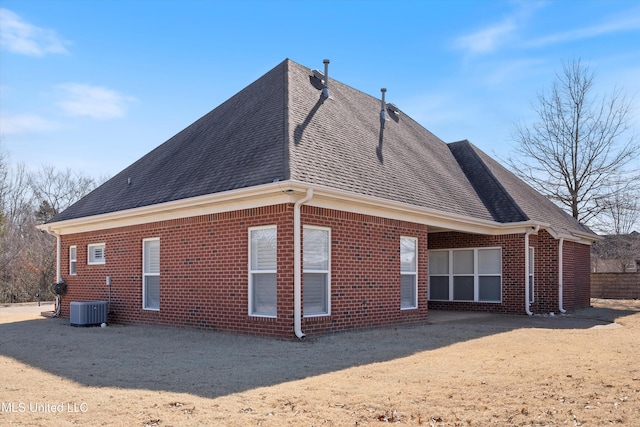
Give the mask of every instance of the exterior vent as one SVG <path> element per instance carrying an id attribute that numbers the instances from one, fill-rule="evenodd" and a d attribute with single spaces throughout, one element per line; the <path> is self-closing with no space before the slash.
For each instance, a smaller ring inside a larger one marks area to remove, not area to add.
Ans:
<path id="1" fill-rule="evenodd" d="M 398 115 L 400 110 L 399 109 L 395 104 L 391 103 L 387 103 L 386 106 L 389 111 L 397 115 Z"/>
<path id="2" fill-rule="evenodd" d="M 327 59 L 323 59 L 324 67 L 324 74 L 318 70 L 312 70 L 313 75 L 322 85 L 322 96 L 325 98 L 329 98 L 328 71 L 328 66 L 331 60 Z"/>
<path id="3" fill-rule="evenodd" d="M 70 322 L 71 326 L 96 326 L 107 322 L 107 303 L 102 301 L 86 301 L 82 302 L 70 302 Z"/>

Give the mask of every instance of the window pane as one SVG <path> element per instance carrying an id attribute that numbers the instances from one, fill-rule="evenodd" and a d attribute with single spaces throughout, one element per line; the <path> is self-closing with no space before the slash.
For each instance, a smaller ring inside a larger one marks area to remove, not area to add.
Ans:
<path id="1" fill-rule="evenodd" d="M 304 228 L 303 233 L 303 268 L 309 270 L 329 270 L 329 230 L 316 229 L 310 228 Z"/>
<path id="2" fill-rule="evenodd" d="M 71 261 L 70 264 L 70 269 L 69 273 L 72 275 L 76 275 L 76 261 Z"/>
<path id="3" fill-rule="evenodd" d="M 145 295 L 144 308 L 151 309 L 159 309 L 160 301 L 160 276 L 145 276 Z"/>
<path id="4" fill-rule="evenodd" d="M 448 251 L 441 251 L 439 252 L 429 252 L 429 274 L 449 274 L 449 255 Z"/>
<path id="5" fill-rule="evenodd" d="M 410 272 L 416 272 L 416 240 L 412 238 L 401 237 L 400 245 L 401 271 Z"/>
<path id="6" fill-rule="evenodd" d="M 529 262 L 531 267 L 533 267 L 534 263 L 534 249 L 535 248 L 531 247 L 529 249 Z"/>
<path id="7" fill-rule="evenodd" d="M 501 301 L 501 278 L 498 276 L 484 276 L 479 278 L 479 301 Z"/>
<path id="8" fill-rule="evenodd" d="M 70 260 L 76 261 L 76 252 L 77 248 L 75 247 L 70 247 L 70 256 L 69 254 Z"/>
<path id="9" fill-rule="evenodd" d="M 276 273 L 261 273 L 252 275 L 252 283 L 253 287 L 252 294 L 253 299 L 252 306 L 252 314 L 276 316 L 277 312 L 276 306 L 277 298 Z"/>
<path id="10" fill-rule="evenodd" d="M 474 254 L 473 250 L 457 250 L 453 252 L 453 274 L 474 274 L 474 264 L 473 257 L 474 259 Z"/>
<path id="11" fill-rule="evenodd" d="M 401 275 L 401 308 L 412 308 L 416 307 L 416 275 Z"/>
<path id="12" fill-rule="evenodd" d="M 430 276 L 430 299 L 435 300 L 449 300 L 449 276 Z"/>
<path id="13" fill-rule="evenodd" d="M 501 249 L 479 249 L 478 252 L 478 272 L 481 274 L 501 274 Z"/>
<path id="14" fill-rule="evenodd" d="M 251 230 L 251 270 L 276 270 L 277 248 L 276 250 L 277 236 L 277 232 L 275 228 L 270 228 L 266 229 L 259 229 Z"/>
<path id="15" fill-rule="evenodd" d="M 328 314 L 328 302 L 327 297 L 328 293 L 327 278 L 327 273 L 304 273 L 303 280 L 303 309 L 304 315 L 309 315 Z"/>
<path id="16" fill-rule="evenodd" d="M 149 240 L 144 242 L 144 273 L 149 274 L 160 274 L 160 240 Z"/>
<path id="17" fill-rule="evenodd" d="M 454 276 L 454 292 L 453 299 L 455 300 L 474 301 L 474 276 Z"/>

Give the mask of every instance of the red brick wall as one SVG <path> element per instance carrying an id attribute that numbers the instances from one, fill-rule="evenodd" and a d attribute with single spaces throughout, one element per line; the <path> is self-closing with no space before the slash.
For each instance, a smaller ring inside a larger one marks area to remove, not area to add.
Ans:
<path id="1" fill-rule="evenodd" d="M 293 205 L 287 204 L 155 223 L 95 232 L 62 236 L 62 276 L 68 284 L 68 293 L 63 297 L 62 316 L 68 316 L 70 301 L 109 300 L 109 289 L 104 282 L 107 275 L 111 277 L 111 301 L 109 321 L 124 323 L 151 323 L 284 337 L 293 337 Z M 309 335 L 347 329 L 424 321 L 427 315 L 427 231 L 425 226 L 325 209 L 303 206 L 302 224 L 331 227 L 332 247 L 332 268 L 331 289 L 332 311 L 330 316 L 303 319 L 303 331 Z M 278 304 L 277 319 L 248 316 L 248 227 L 276 224 L 278 228 Z M 415 310 L 400 310 L 400 271 L 399 248 L 400 236 L 418 237 L 419 273 L 419 308 Z M 161 288 L 160 311 L 142 310 L 142 238 L 160 237 Z M 106 242 L 106 263 L 102 265 L 87 265 L 87 244 Z M 68 275 L 69 245 L 77 245 L 77 276 Z"/>
<path id="2" fill-rule="evenodd" d="M 429 308 L 434 309 L 482 311 L 519 314 L 525 314 L 524 302 L 525 296 L 525 290 L 523 286 L 525 272 L 524 255 L 524 234 L 516 234 L 496 236 L 489 236 L 451 232 L 444 233 L 433 233 L 429 235 L 429 249 L 449 249 L 495 247 L 501 247 L 503 264 L 502 279 L 502 303 L 477 302 L 429 301 Z M 530 244 L 535 241 L 535 236 L 530 236 Z"/>
<path id="3" fill-rule="evenodd" d="M 530 236 L 530 246 L 534 247 L 534 289 L 534 300 L 530 306 L 530 311 L 537 313 L 542 313 L 559 312 L 559 240 L 554 239 L 546 230 L 540 230 L 537 236 Z"/>
<path id="4" fill-rule="evenodd" d="M 591 289 L 590 262 L 590 246 L 573 242 L 564 242 L 563 258 L 564 280 L 564 299 L 564 308 L 570 310 L 583 307 L 587 307 L 590 305 Z"/>
<path id="5" fill-rule="evenodd" d="M 105 284 L 105 276 L 111 276 L 111 303 L 109 321 L 125 323 L 151 323 L 280 336 L 286 336 L 291 329 L 290 313 L 293 309 L 292 291 L 286 284 L 293 283 L 293 265 L 290 257 L 282 256 L 278 258 L 278 319 L 268 319 L 248 316 L 248 227 L 277 224 L 278 230 L 278 254 L 292 253 L 293 208 L 290 204 L 270 207 L 194 217 L 89 233 L 62 236 L 62 264 L 63 278 L 68 282 L 68 292 L 62 305 L 62 314 L 68 316 L 69 302 L 80 300 L 108 300 L 109 289 Z M 142 310 L 142 238 L 160 237 L 160 254 L 161 282 L 160 311 Z M 106 263 L 102 265 L 86 265 L 87 244 L 105 242 Z M 77 276 L 68 276 L 68 245 L 77 245 Z"/>
<path id="6" fill-rule="evenodd" d="M 503 255 L 503 294 L 502 303 L 470 302 L 455 302 L 429 301 L 429 307 L 435 309 L 488 311 L 518 314 L 525 314 L 525 293 L 524 234 L 497 236 L 486 236 L 451 232 L 449 233 L 432 233 L 429 237 L 429 249 L 446 249 L 492 247 L 502 247 Z M 530 311 L 537 313 L 559 312 L 559 264 L 558 255 L 559 241 L 555 239 L 545 230 L 540 230 L 537 235 L 529 235 L 529 246 L 534 248 L 534 300 L 530 305 Z M 565 241 L 563 247 L 563 304 L 565 309 L 569 310 L 590 305 L 590 279 L 589 275 L 590 257 L 590 246 L 572 242 Z"/>
<path id="7" fill-rule="evenodd" d="M 328 317 L 309 318 L 303 320 L 303 331 L 312 333 L 371 327 L 381 325 L 421 322 L 427 319 L 427 266 L 428 262 L 427 237 L 427 226 L 321 208 L 303 207 L 303 223 L 309 225 L 317 225 L 331 228 L 332 274 L 331 295 L 332 303 L 332 315 Z M 418 308 L 411 310 L 400 310 L 400 236 L 414 237 L 418 238 Z"/>

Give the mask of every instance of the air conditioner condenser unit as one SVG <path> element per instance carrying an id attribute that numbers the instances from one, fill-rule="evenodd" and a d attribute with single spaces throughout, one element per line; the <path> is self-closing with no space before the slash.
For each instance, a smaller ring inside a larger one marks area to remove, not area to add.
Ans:
<path id="1" fill-rule="evenodd" d="M 84 301 L 80 302 L 70 302 L 70 322 L 71 326 L 97 326 L 107 322 L 107 303 L 103 301 Z"/>

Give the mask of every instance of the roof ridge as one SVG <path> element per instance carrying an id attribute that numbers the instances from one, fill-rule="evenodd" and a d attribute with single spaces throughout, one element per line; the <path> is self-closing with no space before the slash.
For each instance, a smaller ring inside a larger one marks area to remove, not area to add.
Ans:
<path id="1" fill-rule="evenodd" d="M 516 222 L 529 220 L 530 218 L 513 198 L 497 177 L 492 172 L 475 150 L 473 145 L 467 139 L 447 144 L 453 155 L 467 178 L 483 203 L 497 222 Z M 504 208 L 507 202 L 514 211 L 508 213 Z M 513 215 L 515 212 L 520 217 L 516 219 Z M 495 193 L 499 190 L 499 194 Z"/>
<path id="2" fill-rule="evenodd" d="M 282 152 L 283 159 L 282 164 L 282 180 L 289 180 L 291 176 L 290 163 L 290 155 L 291 137 L 289 132 L 291 116 L 290 105 L 290 81 L 291 65 L 296 63 L 287 57 L 284 61 L 285 69 L 283 73 L 283 85 L 284 89 L 283 96 L 283 130 L 282 139 L 283 143 Z"/>

